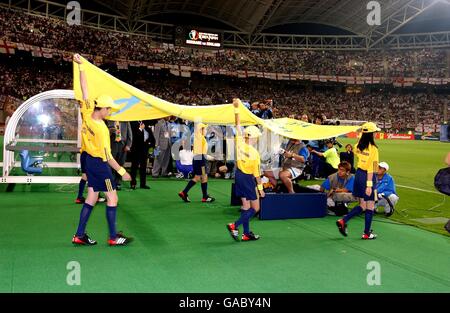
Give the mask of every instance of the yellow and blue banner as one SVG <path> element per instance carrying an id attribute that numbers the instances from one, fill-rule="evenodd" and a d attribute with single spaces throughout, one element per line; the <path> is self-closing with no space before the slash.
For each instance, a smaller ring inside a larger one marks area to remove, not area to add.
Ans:
<path id="1" fill-rule="evenodd" d="M 157 119 L 169 116 L 176 116 L 185 120 L 215 125 L 234 125 L 234 104 L 227 104 L 204 106 L 194 106 L 174 104 L 144 92 L 114 77 L 82 58 L 87 80 L 89 98 L 94 99 L 100 95 L 106 94 L 112 97 L 115 103 L 121 106 L 120 111 L 113 113 L 108 119 L 116 121 L 132 121 Z M 260 125 L 284 137 L 306 140 L 316 140 L 334 137 L 359 130 L 360 126 L 342 126 L 316 125 L 293 119 L 283 118 L 268 120 L 261 119 L 249 111 L 242 103 L 239 108 L 242 125 Z M 82 100 L 82 93 L 80 83 L 80 76 L 78 67 L 74 62 L 73 71 L 74 92 L 77 100 Z"/>

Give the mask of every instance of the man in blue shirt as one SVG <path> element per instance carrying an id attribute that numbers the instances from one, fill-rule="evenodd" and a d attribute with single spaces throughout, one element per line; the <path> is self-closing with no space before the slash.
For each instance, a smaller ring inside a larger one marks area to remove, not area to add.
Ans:
<path id="1" fill-rule="evenodd" d="M 259 103 L 257 102 L 255 102 L 251 104 L 251 108 L 250 111 L 255 115 L 259 117 L 260 117 L 260 112 L 261 114 L 259 107 Z"/>
<path id="2" fill-rule="evenodd" d="M 281 168 L 272 168 L 264 171 L 264 175 L 268 178 L 272 185 L 276 187 L 277 185 L 277 180 L 280 179 L 286 188 L 288 193 L 294 193 L 294 187 L 292 181 L 300 176 L 303 172 L 304 166 L 305 168 L 305 163 L 309 156 L 309 152 L 303 142 L 297 139 L 290 139 L 287 144 L 286 148 L 281 150 L 280 153 L 282 156 Z"/>
<path id="3" fill-rule="evenodd" d="M 260 118 L 265 119 L 272 119 L 273 117 L 273 113 L 271 107 L 269 106 L 272 102 L 272 100 L 268 100 L 265 102 L 261 102 L 259 106 L 260 110 Z"/>
<path id="4" fill-rule="evenodd" d="M 354 182 L 354 176 L 351 172 L 351 166 L 348 162 L 344 161 L 339 163 L 337 172 L 331 175 L 324 181 L 320 187 L 320 192 L 327 192 L 327 205 L 329 209 L 335 207 L 338 203 L 343 204 L 347 204 L 351 202 L 356 201 L 356 198 L 352 195 Z"/>
<path id="5" fill-rule="evenodd" d="M 376 208 L 380 207 L 380 206 L 384 207 L 384 212 L 386 216 L 390 216 L 394 213 L 394 208 L 399 199 L 398 195 L 396 193 L 395 183 L 393 177 L 386 172 L 389 170 L 389 165 L 385 162 L 380 162 L 379 164 L 377 176 L 377 182 L 376 189 L 378 193 L 378 201 L 376 204 Z"/>

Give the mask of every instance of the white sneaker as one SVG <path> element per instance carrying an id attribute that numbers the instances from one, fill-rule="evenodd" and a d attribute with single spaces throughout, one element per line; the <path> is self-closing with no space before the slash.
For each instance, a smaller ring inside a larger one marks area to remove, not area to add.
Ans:
<path id="1" fill-rule="evenodd" d="M 335 212 L 331 211 L 332 210 L 327 209 L 327 215 L 332 216 L 336 216 Z"/>
<path id="2" fill-rule="evenodd" d="M 364 233 L 361 238 L 364 240 L 372 240 L 377 238 L 377 235 L 371 232 L 370 233 L 369 235 L 368 235 Z"/>

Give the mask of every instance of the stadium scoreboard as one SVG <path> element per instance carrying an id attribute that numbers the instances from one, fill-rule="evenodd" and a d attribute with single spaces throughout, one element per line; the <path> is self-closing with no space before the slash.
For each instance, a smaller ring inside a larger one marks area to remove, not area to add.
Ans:
<path id="1" fill-rule="evenodd" d="M 175 30 L 175 45 L 180 45 L 194 47 L 201 47 L 218 49 L 223 47 L 223 33 L 220 31 L 188 26 L 177 26 Z"/>

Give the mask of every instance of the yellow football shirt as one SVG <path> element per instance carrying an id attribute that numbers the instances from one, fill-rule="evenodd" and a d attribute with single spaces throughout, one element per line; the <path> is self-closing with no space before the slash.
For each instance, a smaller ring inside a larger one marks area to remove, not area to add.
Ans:
<path id="1" fill-rule="evenodd" d="M 242 172 L 246 174 L 250 174 L 256 177 L 260 177 L 261 173 L 260 168 L 260 156 L 258 151 L 253 147 L 245 142 L 242 137 L 238 136 L 236 137 L 237 153 L 237 166 Z"/>
<path id="2" fill-rule="evenodd" d="M 82 102 L 81 109 L 82 121 L 83 119 L 81 134 L 82 150 L 87 152 L 90 156 L 95 157 L 101 158 L 105 162 L 113 158 L 111 153 L 110 142 L 110 134 L 108 128 L 103 120 L 96 120 L 92 118 L 92 113 L 94 110 L 94 106 L 88 102 L 86 103 Z"/>
<path id="3" fill-rule="evenodd" d="M 196 132 L 194 136 L 194 149 L 193 151 L 194 155 L 206 155 L 207 153 L 208 148 L 208 144 L 205 138 L 200 132 Z"/>
<path id="4" fill-rule="evenodd" d="M 358 158 L 357 168 L 359 168 L 368 172 L 368 173 L 372 173 L 377 172 L 378 168 L 377 168 L 379 161 L 379 155 L 378 148 L 375 146 L 369 144 L 368 149 L 367 147 L 364 151 L 360 151 L 357 147 L 357 145 L 355 145 L 355 153 Z"/>
<path id="5" fill-rule="evenodd" d="M 83 127 L 84 116 L 88 114 L 92 114 L 93 110 L 93 107 L 88 100 L 87 102 L 84 101 L 79 101 L 80 107 L 80 113 L 82 121 L 82 125 Z M 81 144 L 80 153 L 83 153 L 81 152 L 86 151 L 86 147 L 85 140 L 84 136 L 81 136 Z M 91 108 L 92 106 L 92 110 Z"/>

